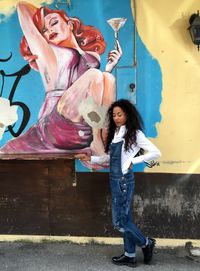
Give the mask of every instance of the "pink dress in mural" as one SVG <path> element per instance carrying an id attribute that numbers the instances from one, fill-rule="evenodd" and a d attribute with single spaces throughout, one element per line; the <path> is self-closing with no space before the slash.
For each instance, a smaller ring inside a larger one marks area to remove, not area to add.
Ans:
<path id="1" fill-rule="evenodd" d="M 42 152 L 63 152 L 82 149 L 90 146 L 93 138 L 92 129 L 84 120 L 79 122 L 73 122 L 59 114 L 56 106 L 60 98 L 66 89 L 67 89 L 84 73 L 91 67 L 95 68 L 99 68 L 99 63 L 96 58 L 86 53 L 83 58 L 75 49 L 63 48 L 51 45 L 52 48 L 59 59 L 56 84 L 56 89 L 47 91 L 44 103 L 40 111 L 38 122 L 33 126 L 24 134 L 15 139 L 9 141 L 1 150 L 6 153 L 29 152 L 27 153 Z M 72 107 L 77 106 L 75 98 Z M 78 87 L 84 87 L 83 84 Z"/>

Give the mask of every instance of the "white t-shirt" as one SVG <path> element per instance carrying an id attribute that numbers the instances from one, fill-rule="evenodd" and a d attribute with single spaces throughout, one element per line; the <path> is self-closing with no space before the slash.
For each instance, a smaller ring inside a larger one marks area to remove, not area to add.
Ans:
<path id="1" fill-rule="evenodd" d="M 122 173 L 124 174 L 128 172 L 128 169 L 132 163 L 133 165 L 144 162 L 149 162 L 156 159 L 161 156 L 161 154 L 158 148 L 146 137 L 142 131 L 138 130 L 136 134 L 136 143 L 132 145 L 130 149 L 127 151 L 124 150 L 125 141 L 123 137 L 126 131 L 126 127 L 124 124 L 122 127 L 121 125 L 119 132 L 115 133 L 114 137 L 112 141 L 113 143 L 117 143 L 121 141 L 124 141 L 122 147 L 121 157 Z M 91 156 L 91 162 L 94 163 L 101 164 L 108 163 L 110 159 L 110 154 L 105 154 L 107 155 L 97 156 Z M 145 152 L 145 154 L 135 157 L 138 152 L 141 147 Z"/>

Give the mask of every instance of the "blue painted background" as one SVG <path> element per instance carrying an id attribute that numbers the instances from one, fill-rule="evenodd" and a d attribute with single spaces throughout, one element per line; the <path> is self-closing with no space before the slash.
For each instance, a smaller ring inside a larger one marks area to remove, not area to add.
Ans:
<path id="1" fill-rule="evenodd" d="M 103 1 L 99 0 L 86 0 L 88 1 L 77 0 L 72 2 L 72 8 L 68 9 L 65 5 L 60 5 L 60 9 L 64 9 L 68 15 L 78 17 L 87 25 L 92 25 L 100 29 L 107 44 L 107 48 L 105 52 L 101 57 L 101 70 L 104 70 L 106 63 L 106 58 L 109 51 L 113 49 L 114 43 L 114 33 L 111 27 L 107 24 L 107 20 L 114 17 L 124 17 L 128 19 L 119 33 L 119 40 L 123 51 L 123 55 L 118 65 L 120 68 L 113 72 L 117 77 L 117 97 L 130 98 L 129 81 L 136 84 L 137 101 L 136 105 L 143 118 L 145 127 L 145 134 L 150 137 L 156 137 L 157 135 L 155 124 L 161 120 L 161 117 L 159 109 L 161 101 L 162 76 L 159 64 L 149 53 L 137 34 L 136 37 L 137 61 L 137 66 L 132 68 L 134 56 L 134 23 L 131 8 L 131 4 L 129 0 L 120 0 L 116 1 L 110 0 Z M 10 61 L 6 62 L 0 62 L 0 69 L 9 74 L 17 71 L 27 64 L 20 55 L 19 50 L 19 44 L 22 36 L 22 32 L 18 20 L 16 12 L 3 23 L 0 24 L 0 36 L 2 37 L 0 45 L 0 58 L 7 58 L 12 51 L 12 57 Z M 21 79 L 14 96 L 14 101 L 23 101 L 29 108 L 31 113 L 31 117 L 25 131 L 34 123 L 37 121 L 38 115 L 44 96 L 44 89 L 40 75 L 36 72 L 32 70 L 28 74 Z M 2 97 L 8 97 L 15 78 L 6 78 L 5 84 Z M 1 147 L 11 138 L 10 132 L 6 132 L 0 142 Z M 89 171 L 84 167 L 77 160 L 76 165 L 77 171 Z M 144 165 L 139 165 L 134 168 L 134 171 L 144 171 Z M 129 69 L 129 72 L 122 73 L 123 69 Z M 49 6 L 55 9 L 55 4 Z M 19 108 L 18 114 L 22 115 Z"/>

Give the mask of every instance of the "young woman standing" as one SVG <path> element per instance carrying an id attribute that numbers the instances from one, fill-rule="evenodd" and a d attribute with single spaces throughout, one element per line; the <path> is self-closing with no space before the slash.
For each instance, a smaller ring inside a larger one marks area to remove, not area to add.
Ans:
<path id="1" fill-rule="evenodd" d="M 123 233 L 124 247 L 124 252 L 121 256 L 112 258 L 112 263 L 119 265 L 136 266 L 136 245 L 142 248 L 144 256 L 144 263 L 147 264 L 151 261 L 155 244 L 155 240 L 144 235 L 133 222 L 132 217 L 132 209 L 131 209 L 135 185 L 134 176 L 131 167 L 136 164 L 144 162 L 149 163 L 156 158 L 160 157 L 161 153 L 155 145 L 148 140 L 142 131 L 142 120 L 134 105 L 127 100 L 122 99 L 113 103 L 110 107 L 107 114 L 108 118 L 108 134 L 107 136 L 105 150 L 107 154 L 102 156 L 91 156 L 83 154 L 76 155 L 76 158 L 85 161 L 90 161 L 93 163 L 102 164 L 110 162 L 110 185 L 112 197 L 112 219 L 114 227 Z M 143 152 L 139 152 L 142 148 Z"/>

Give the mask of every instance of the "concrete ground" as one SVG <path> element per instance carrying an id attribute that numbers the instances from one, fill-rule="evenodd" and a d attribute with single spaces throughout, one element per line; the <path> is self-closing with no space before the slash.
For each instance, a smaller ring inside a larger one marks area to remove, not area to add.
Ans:
<path id="1" fill-rule="evenodd" d="M 86 244 L 87 245 L 79 244 L 75 244 L 67 242 L 47 242 L 37 243 L 21 241 L 21 242 L 0 242 L 0 271 L 78 271 L 110 271 L 108 270 L 116 271 L 120 270 L 124 271 L 133 269 L 133 268 L 122 266 L 117 266 L 111 263 L 111 257 L 120 255 L 122 251 L 122 245 Z M 143 265 L 143 256 L 140 249 L 137 252 L 138 265 L 134 270 L 143 271 L 200 271 L 200 261 L 199 257 L 190 256 L 187 252 L 184 247 L 179 247 L 175 248 L 156 248 L 155 251 L 153 260 L 151 265 Z"/>

